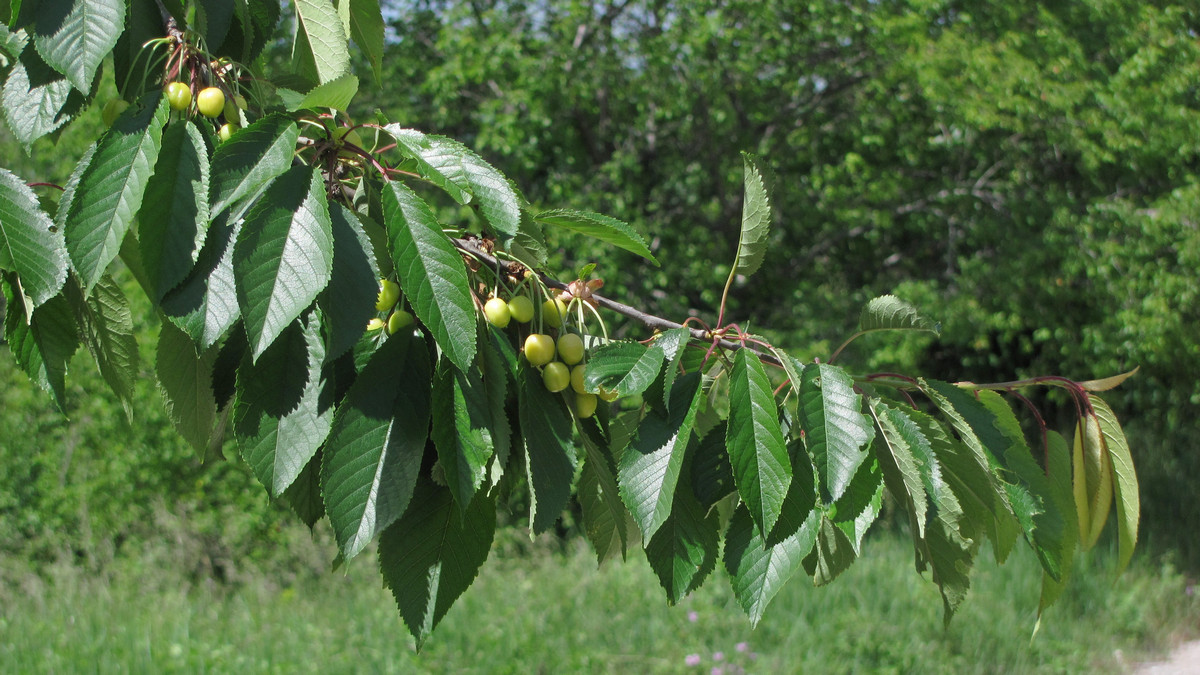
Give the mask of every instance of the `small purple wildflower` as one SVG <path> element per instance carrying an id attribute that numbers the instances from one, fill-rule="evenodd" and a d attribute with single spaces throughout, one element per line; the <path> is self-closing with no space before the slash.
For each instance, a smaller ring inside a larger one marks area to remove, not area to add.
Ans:
<path id="1" fill-rule="evenodd" d="M 720 661 L 724 660 L 725 656 L 724 652 L 720 651 L 716 651 L 718 652 L 713 653 L 712 658 L 715 661 Z"/>
<path id="2" fill-rule="evenodd" d="M 748 649 L 748 642 L 740 642 L 735 645 L 736 650 L 740 653 L 746 652 Z"/>
<path id="3" fill-rule="evenodd" d="M 701 662 L 701 656 L 698 654 L 690 654 L 685 657 L 685 665 L 690 666 L 698 666 Z"/>
<path id="4" fill-rule="evenodd" d="M 1187 596 L 1194 596 L 1196 587 L 1194 584 L 1189 584 L 1186 588 L 1185 592 Z"/>
<path id="5" fill-rule="evenodd" d="M 721 667 L 713 667 L 710 672 L 710 675 L 723 675 L 724 671 Z"/>
<path id="6" fill-rule="evenodd" d="M 698 619 L 698 612 L 694 611 L 689 611 L 687 617 L 689 622 L 695 623 Z"/>

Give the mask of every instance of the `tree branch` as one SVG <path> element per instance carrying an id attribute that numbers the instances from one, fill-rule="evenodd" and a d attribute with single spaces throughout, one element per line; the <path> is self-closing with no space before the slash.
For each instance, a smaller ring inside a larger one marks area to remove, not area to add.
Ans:
<path id="1" fill-rule="evenodd" d="M 714 339 L 713 333 L 704 329 L 694 328 L 665 318 L 650 314 L 627 304 L 593 293 L 590 297 L 599 306 L 640 322 L 648 328 L 663 331 L 686 327 L 694 339 L 707 343 L 712 343 Z M 451 238 L 454 245 L 461 251 L 479 260 L 486 265 L 512 275 L 518 275 L 527 268 L 519 262 L 501 260 L 479 248 L 473 239 L 465 239 Z M 726 339 L 719 339 L 716 345 L 726 350 L 747 349 L 764 361 L 778 366 L 782 365 L 774 354 L 763 352 L 740 342 Z M 544 273 L 535 271 L 542 283 L 548 287 L 560 290 L 568 290 L 567 284 Z"/>

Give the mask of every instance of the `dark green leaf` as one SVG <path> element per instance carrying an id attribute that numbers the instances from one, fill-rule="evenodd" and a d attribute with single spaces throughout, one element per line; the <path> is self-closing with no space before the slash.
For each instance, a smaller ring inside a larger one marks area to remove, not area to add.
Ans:
<path id="1" fill-rule="evenodd" d="M 438 362 L 433 383 L 432 400 L 432 436 L 446 481 L 461 512 L 470 504 L 484 479 L 487 465 L 493 453 L 491 426 L 491 411 L 488 405 L 488 394 L 481 376 L 476 367 L 462 371 L 444 359 Z"/>
<path id="2" fill-rule="evenodd" d="M 794 528 L 795 534 L 772 546 L 766 545 L 746 506 L 742 504 L 738 506 L 732 517 L 725 539 L 724 565 L 730 577 L 734 593 L 753 626 L 761 620 L 767 606 L 783 586 L 802 566 L 802 562 L 813 548 L 817 538 L 818 525 L 822 522 L 819 511 L 812 511 L 802 524 Z"/>
<path id="3" fill-rule="evenodd" d="M 237 397 L 234 404 L 234 430 L 242 455 L 260 482 L 273 497 L 279 497 L 294 482 L 325 440 L 330 431 L 333 413 L 326 390 L 331 384 L 322 378 L 322 366 L 325 360 L 325 351 L 317 317 L 310 313 L 307 317 L 294 320 L 273 344 L 254 362 L 247 356 L 239 367 L 237 378 Z"/>
<path id="4" fill-rule="evenodd" d="M 311 304 L 328 283 L 332 272 L 333 247 L 332 226 L 321 175 L 305 166 L 297 166 L 276 179 L 248 214 L 234 246 L 233 263 L 238 303 L 245 324 L 253 359 L 257 359 L 285 328 Z"/>
<path id="5" fill-rule="evenodd" d="M 594 417 L 579 421 L 580 438 L 585 452 L 585 457 L 579 480 L 577 496 L 580 503 L 585 531 L 597 555 L 598 563 L 617 553 L 624 557 L 628 539 L 627 524 L 629 517 L 619 494 L 616 463 L 598 420 Z"/>
<path id="6" fill-rule="evenodd" d="M 838 576 L 852 565 L 857 556 L 855 544 L 840 527 L 828 518 L 821 517 L 816 539 L 815 556 L 814 584 L 819 587 L 830 583 Z"/>
<path id="7" fill-rule="evenodd" d="M 128 417 L 132 418 L 132 407 L 134 382 L 138 374 L 139 352 L 133 333 L 132 317 L 127 300 L 119 285 L 109 275 L 104 275 L 85 298 L 74 278 L 67 281 L 65 294 L 74 311 L 82 340 L 92 354 L 102 375 L 112 390 L 120 399 Z"/>
<path id="8" fill-rule="evenodd" d="M 924 467 L 919 464 L 914 446 L 929 445 L 915 425 L 903 412 L 888 405 L 881 400 L 872 398 L 868 401 L 880 432 L 881 441 L 876 452 L 889 492 L 904 505 L 905 509 L 911 514 L 917 537 L 925 537 L 927 500 L 924 476 L 937 467 Z M 920 454 L 924 457 L 931 456 L 931 451 Z"/>
<path id="9" fill-rule="evenodd" d="M 438 487 L 427 479 L 417 483 L 410 508 L 381 537 L 379 548 L 379 564 L 384 581 L 395 597 L 402 617 L 420 647 L 454 602 L 471 584 L 489 552 L 495 531 L 496 510 L 494 501 L 481 491 L 465 511 L 460 514 L 448 489 Z"/>
<path id="10" fill-rule="evenodd" d="M 208 164 L 203 137 L 190 121 L 170 125 L 164 133 L 161 148 L 154 172 L 147 183 L 145 196 L 138 214 L 138 232 L 142 265 L 150 286 L 151 297 L 157 302 L 187 277 L 196 261 L 205 238 L 209 224 L 208 201 Z"/>
<path id="11" fill-rule="evenodd" d="M 693 590 L 699 587 L 715 567 L 719 545 L 719 515 L 714 511 L 710 513 L 698 502 L 687 481 L 682 481 L 675 490 L 669 516 L 655 532 L 645 548 L 647 558 L 667 594 L 669 603 L 676 604 Z"/>
<path id="12" fill-rule="evenodd" d="M 185 280 L 164 296 L 160 307 L 167 318 L 186 332 L 202 350 L 214 345 L 240 318 L 233 265 L 234 244 L 242 227 L 241 220 L 231 226 L 226 215 L 220 215 L 209 227 L 204 245 L 191 272 Z"/>
<path id="13" fill-rule="evenodd" d="M 693 492 L 702 505 L 708 508 L 736 490 L 732 468 L 726 446 L 726 423 L 722 422 L 715 427 L 697 443 L 691 465 L 691 477 Z"/>
<path id="14" fill-rule="evenodd" d="M 236 206 L 233 220 L 237 220 L 240 214 L 270 181 L 283 173 L 291 166 L 299 131 L 292 119 L 282 115 L 269 115 L 253 123 L 219 146 L 213 154 L 211 168 L 211 202 L 210 215 L 214 218 L 227 209 Z"/>
<path id="15" fill-rule="evenodd" d="M 364 333 L 367 321 L 377 314 L 374 306 L 377 296 L 379 275 L 369 241 L 357 214 L 335 201 L 330 207 L 333 242 L 333 260 L 330 282 L 318 297 L 318 303 L 326 318 L 324 323 L 329 335 L 329 358 L 336 358 L 352 347 Z"/>
<path id="16" fill-rule="evenodd" d="M 202 452 L 207 448 L 212 435 L 217 408 L 212 383 L 212 374 L 217 352 L 209 348 L 198 354 L 194 343 L 187 334 L 168 321 L 161 326 L 156 354 L 156 373 L 169 415 L 176 430 L 195 449 Z"/>
<path id="17" fill-rule="evenodd" d="M 384 190 L 383 201 L 386 225 L 391 243 L 392 254 L 401 287 L 418 318 L 425 324 L 440 347 L 457 367 L 464 370 L 470 367 L 476 352 L 476 315 L 462 258 L 446 236 L 427 204 L 410 189 L 395 180 Z"/>
<path id="18" fill-rule="evenodd" d="M 52 396 L 60 412 L 66 412 L 64 395 L 65 373 L 71 357 L 79 346 L 78 336 L 70 305 L 62 295 L 52 297 L 35 310 L 27 310 L 24 297 L 17 291 L 9 275 L 4 275 L 2 284 L 6 302 L 5 323 L 5 339 L 18 365 L 34 383 Z M 32 313 L 31 321 L 26 322 L 27 311 Z"/>
<path id="19" fill-rule="evenodd" d="M 629 445 L 622 455 L 619 466 L 620 496 L 641 529 L 644 543 L 649 541 L 671 513 L 675 502 L 674 498 L 698 406 L 701 401 L 699 372 L 682 376 L 671 392 L 671 411 L 668 416 L 652 410 L 646 414 Z"/>
<path id="20" fill-rule="evenodd" d="M 425 340 L 406 332 L 399 332 L 389 338 L 374 354 L 360 373 L 338 409 L 324 452 L 322 470 L 322 494 L 342 555 L 348 559 L 360 552 L 374 536 L 400 517 L 408 505 L 418 477 L 429 431 L 432 370 Z"/>
<path id="21" fill-rule="evenodd" d="M 322 458 L 322 452 L 318 451 L 309 461 L 301 472 L 284 493 L 284 499 L 302 521 L 312 530 L 325 512 L 320 490 L 320 473 Z"/>
<path id="22" fill-rule="evenodd" d="M 371 65 L 377 87 L 382 87 L 382 61 L 384 53 L 384 23 L 379 2 L 375 0 L 340 0 L 349 3 L 350 25 L 350 36 Z"/>
<path id="23" fill-rule="evenodd" d="M 538 371 L 522 363 L 518 379 L 519 415 L 520 427 L 525 446 L 531 506 L 530 524 L 532 533 L 536 535 L 549 529 L 558 518 L 570 496 L 575 467 L 575 460 L 571 429 L 571 417 L 561 395 L 547 391 Z"/>

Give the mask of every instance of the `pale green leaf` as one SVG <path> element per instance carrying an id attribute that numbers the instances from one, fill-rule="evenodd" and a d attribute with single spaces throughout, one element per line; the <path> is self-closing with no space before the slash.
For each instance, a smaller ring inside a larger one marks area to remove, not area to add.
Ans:
<path id="1" fill-rule="evenodd" d="M 293 59 L 312 64 L 315 70 L 313 74 L 318 84 L 329 82 L 347 73 L 350 66 L 348 36 L 332 0 L 295 0 L 296 19 L 296 39 L 293 51 Z"/>
<path id="2" fill-rule="evenodd" d="M 213 221 L 208 230 L 205 243 L 191 272 L 185 280 L 164 296 L 160 307 L 167 318 L 186 332 L 200 349 L 206 349 L 216 343 L 240 318 L 233 265 L 234 244 L 242 226 L 240 221 L 234 225 L 229 225 L 227 215 L 223 214 Z"/>
<path id="3" fill-rule="evenodd" d="M 125 16 L 125 3 L 121 0 L 61 0 L 56 2 L 44 1 L 37 5 L 33 38 L 39 52 L 48 65 L 65 75 L 74 88 L 85 93 L 90 91 L 95 73 L 105 57 L 112 52 L 123 29 Z"/>
<path id="4" fill-rule="evenodd" d="M 64 77 L 47 65 L 33 48 L 26 48 L 9 72 L 0 96 L 0 107 L 15 138 L 28 150 L 35 140 L 56 130 L 71 119 L 73 112 L 79 105 L 72 105 L 73 99 L 84 99 Z"/>
<path id="5" fill-rule="evenodd" d="M 238 301 L 252 352 L 252 358 L 256 360 L 285 328 L 311 304 L 327 284 L 331 276 L 333 252 L 332 227 L 322 176 L 308 167 L 301 165 L 289 170 L 271 184 L 248 214 L 234 246 L 233 263 Z"/>
<path id="6" fill-rule="evenodd" d="M 82 173 L 73 198 L 68 205 L 64 231 L 68 253 L 74 268 L 78 273 L 85 292 L 90 290 L 119 251 L 124 237 L 141 205 L 144 192 L 159 153 L 163 125 L 167 121 L 168 109 L 165 98 L 155 94 L 142 99 L 145 106 L 139 112 L 118 118 L 111 129 L 101 137 L 90 162 Z"/>
<path id="7" fill-rule="evenodd" d="M 729 376 L 729 393 L 730 407 L 726 438 L 726 444 L 738 493 L 749 509 L 754 521 L 764 538 L 770 533 L 778 518 L 792 478 L 792 470 L 769 381 L 759 358 L 747 349 L 735 352 L 733 367 Z"/>
<path id="8" fill-rule="evenodd" d="M 885 295 L 872 299 L 864 308 L 860 318 L 859 333 L 888 330 L 907 331 L 928 331 L 936 334 L 940 333 L 940 326 L 921 315 L 915 307 L 892 295 Z"/>
<path id="9" fill-rule="evenodd" d="M 768 239 L 771 217 L 770 202 L 757 161 L 752 155 L 743 152 L 744 168 L 744 195 L 742 219 L 736 264 L 737 273 L 747 277 L 755 273 L 760 267 L 768 247 Z"/>
<path id="10" fill-rule="evenodd" d="M 1140 513 L 1140 499 L 1138 482 L 1127 440 L 1116 415 L 1104 401 L 1093 394 L 1089 394 L 1089 400 L 1096 414 L 1111 469 L 1116 503 L 1119 550 L 1118 573 L 1128 565 L 1137 542 Z"/>
<path id="11" fill-rule="evenodd" d="M 40 207 L 36 195 L 20 178 L 0 167 L 0 269 L 15 272 L 21 280 L 21 286 L 32 301 L 34 309 L 59 292 L 65 280 L 67 271 L 67 257 L 63 235 Z"/>
<path id="12" fill-rule="evenodd" d="M 919 464 L 914 446 L 929 445 L 914 423 L 901 411 L 891 407 L 881 400 L 872 398 L 868 402 L 880 432 L 881 440 L 876 453 L 880 463 L 884 478 L 893 497 L 900 499 L 911 515 L 916 527 L 916 536 L 922 539 L 925 535 L 927 500 L 924 476 L 930 469 Z"/>
<path id="13" fill-rule="evenodd" d="M 457 367 L 464 370 L 470 367 L 476 352 L 476 315 L 462 258 L 444 233 L 428 205 L 410 189 L 394 180 L 385 189 L 383 195 L 384 218 L 391 243 L 391 252 L 401 287 L 418 318 L 425 324 L 440 347 Z"/>
<path id="14" fill-rule="evenodd" d="M 346 111 L 358 90 L 359 82 L 357 77 L 348 73 L 327 82 L 318 85 L 305 94 L 303 98 L 287 107 L 290 112 L 303 109 L 328 108 L 340 111 Z"/>
<path id="15" fill-rule="evenodd" d="M 661 369 L 664 359 L 664 354 L 661 348 L 654 346 L 648 347 L 635 342 L 612 342 L 596 350 L 590 355 L 585 372 L 585 390 L 594 393 L 601 387 L 608 391 L 615 391 L 621 397 L 642 393 L 651 385 Z"/>
<path id="16" fill-rule="evenodd" d="M 846 490 L 857 469 L 868 456 L 867 447 L 873 435 L 873 427 L 861 412 L 861 396 L 855 392 L 852 379 L 840 368 L 827 364 L 816 364 L 805 367 L 802 377 L 799 414 L 800 424 L 806 435 L 809 451 L 813 458 L 824 490 L 832 501 L 838 500 Z"/>
<path id="17" fill-rule="evenodd" d="M 627 223 L 598 213 L 565 209 L 540 212 L 535 218 L 540 222 L 583 234 L 639 255 L 658 265 L 658 262 L 648 247 L 644 238 Z"/>

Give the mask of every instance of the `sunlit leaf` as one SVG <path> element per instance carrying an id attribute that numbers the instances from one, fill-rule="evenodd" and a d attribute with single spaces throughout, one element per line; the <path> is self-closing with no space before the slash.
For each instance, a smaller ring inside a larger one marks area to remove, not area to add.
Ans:
<path id="1" fill-rule="evenodd" d="M 730 408 L 726 439 L 726 444 L 738 493 L 747 506 L 756 525 L 764 536 L 770 532 L 779 516 L 792 476 L 791 466 L 779 422 L 771 387 L 761 361 L 748 350 L 743 349 L 736 352 L 730 378 Z"/>
<path id="2" fill-rule="evenodd" d="M 756 158 L 747 153 L 743 153 L 744 169 L 744 197 L 741 230 L 738 248 L 736 269 L 739 274 L 749 276 L 755 273 L 760 267 L 767 250 L 769 227 L 771 219 L 770 202 Z"/>
<path id="3" fill-rule="evenodd" d="M 1138 526 L 1140 515 L 1140 498 L 1138 482 L 1127 440 L 1116 416 L 1108 405 L 1096 395 L 1089 395 L 1089 400 L 1096 415 L 1112 474 L 1112 480 L 1116 503 L 1119 551 L 1118 573 L 1128 565 L 1138 538 Z"/>
<path id="4" fill-rule="evenodd" d="M 12 270 L 20 277 L 22 288 L 31 299 L 35 308 L 58 293 L 66 277 L 67 259 L 63 235 L 40 207 L 35 194 L 20 178 L 5 169 L 0 168 L 0 270 Z"/>

